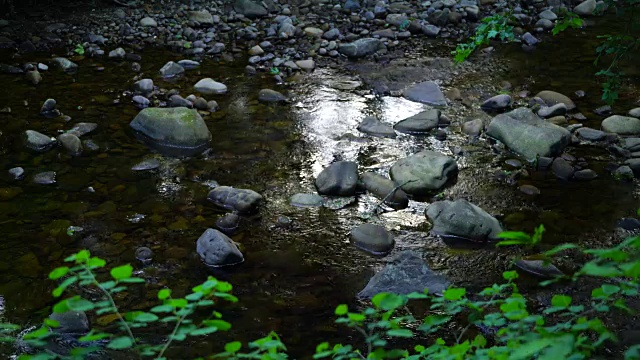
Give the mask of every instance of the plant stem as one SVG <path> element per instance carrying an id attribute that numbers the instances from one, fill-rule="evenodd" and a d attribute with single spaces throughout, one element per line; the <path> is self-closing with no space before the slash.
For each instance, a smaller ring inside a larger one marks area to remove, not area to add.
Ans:
<path id="1" fill-rule="evenodd" d="M 95 277 L 92 271 L 87 266 L 83 264 L 82 266 L 85 271 L 90 275 L 94 285 L 98 287 L 103 293 L 107 298 L 110 304 L 115 311 L 119 321 L 125 329 L 133 344 L 133 346 L 137 346 L 136 341 L 131 329 L 126 322 L 122 316 L 114 300 L 108 291 L 102 287 Z"/>
<path id="2" fill-rule="evenodd" d="M 156 360 L 159 359 L 163 358 L 163 356 L 165 352 L 168 348 L 172 342 L 174 337 L 176 334 L 181 324 L 186 317 L 188 313 L 184 313 L 178 320 L 172 332 L 169 337 L 167 342 L 165 343 L 160 352 L 156 358 Z"/>

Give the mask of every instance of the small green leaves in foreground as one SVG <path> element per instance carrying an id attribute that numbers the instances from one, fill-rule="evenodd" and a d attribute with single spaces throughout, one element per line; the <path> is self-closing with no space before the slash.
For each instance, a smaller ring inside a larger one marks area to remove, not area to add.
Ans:
<path id="1" fill-rule="evenodd" d="M 511 231 L 506 231 L 499 234 L 498 233 L 498 237 L 505 240 L 499 242 L 495 245 L 498 246 L 521 245 L 532 246 L 536 245 L 541 242 L 543 234 L 545 230 L 544 225 L 540 224 L 535 230 L 533 236 L 523 232 Z"/>

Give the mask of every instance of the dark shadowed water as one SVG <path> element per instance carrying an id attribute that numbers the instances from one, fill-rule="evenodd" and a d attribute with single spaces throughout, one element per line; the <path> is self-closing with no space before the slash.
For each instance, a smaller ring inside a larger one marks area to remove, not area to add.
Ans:
<path id="1" fill-rule="evenodd" d="M 512 170 L 503 162 L 513 156 L 494 154 L 485 140 L 471 142 L 452 128 L 447 141 L 401 135 L 396 140 L 364 137 L 355 129 L 364 116 L 374 114 L 390 125 L 425 108 L 397 97 L 375 97 L 354 73 L 328 68 L 300 77 L 287 86 L 278 86 L 268 77 L 246 78 L 242 61 L 228 64 L 205 60 L 201 69 L 189 70 L 184 78 L 171 82 L 161 80 L 156 71 L 167 61 L 182 58 L 166 51 L 149 50 L 142 53 L 143 77 L 150 77 L 163 89 L 177 88 L 185 98 L 195 81 L 209 76 L 228 85 L 229 94 L 206 98 L 217 100 L 223 110 L 203 117 L 213 134 L 211 150 L 189 159 L 173 159 L 156 154 L 136 139 L 128 124 L 138 112 L 124 92 L 133 86 L 130 64 L 79 58 L 80 71 L 72 76 L 53 71 L 44 73 L 44 82 L 33 87 L 20 76 L 0 75 L 0 107 L 11 106 L 12 114 L 0 114 L 0 171 L 21 165 L 26 171 L 26 180 L 15 182 L 2 175 L 0 182 L 0 319 L 28 326 L 37 323 L 50 312 L 52 283 L 46 275 L 68 255 L 84 247 L 113 266 L 130 262 L 148 282 L 116 300 L 126 309 L 146 309 L 154 305 L 158 289 L 168 286 L 180 295 L 211 275 L 233 282 L 240 304 L 223 308 L 224 317 L 235 325 L 231 333 L 180 347 L 174 358 L 190 358 L 220 350 L 222 342 L 236 337 L 246 341 L 276 330 L 297 358 L 307 356 L 321 340 L 344 340 L 350 333 L 333 325 L 333 309 L 340 303 L 354 303 L 354 296 L 386 261 L 358 251 L 349 244 L 348 233 L 353 226 L 370 220 L 383 224 L 399 236 L 393 254 L 406 249 L 420 250 L 435 270 L 449 276 L 456 284 L 482 286 L 497 280 L 516 254 L 511 250 L 457 248 L 423 234 L 430 227 L 422 212 L 428 203 L 412 201 L 409 208 L 370 219 L 370 213 L 377 200 L 365 194 L 345 210 L 301 209 L 288 205 L 291 194 L 313 191 L 313 178 L 334 159 L 358 160 L 361 170 L 387 171 L 395 160 L 423 149 L 434 149 L 451 155 L 455 146 L 465 150 L 457 159 L 461 169 L 457 182 L 439 196 L 452 199 L 464 197 L 498 215 L 508 229 L 530 231 L 541 222 L 548 228 L 548 244 L 567 241 L 606 245 L 618 218 L 633 215 L 638 204 L 637 184 L 616 181 L 604 168 L 613 159 L 605 148 L 592 146 L 570 147 L 569 154 L 584 158 L 600 177 L 590 182 L 560 182 L 548 173 L 532 171 L 512 185 L 495 179 L 495 171 Z M 601 105 L 591 63 L 593 42 L 578 32 L 541 43 L 537 51 L 529 54 L 510 47 L 493 56 L 505 59 L 510 70 L 489 74 L 478 72 L 456 77 L 443 85 L 482 97 L 498 91 L 501 79 L 510 81 L 514 91 L 552 89 L 574 97 L 573 91 L 584 90 L 588 96 L 576 101 L 591 127 L 598 128 L 601 118 L 590 111 Z M 205 200 L 212 179 L 223 185 L 254 189 L 267 200 L 258 216 L 243 219 L 240 233 L 234 237 L 246 257 L 244 264 L 211 272 L 202 266 L 195 252 L 195 240 L 224 213 Z M 54 137 L 77 122 L 95 122 L 100 126 L 86 137 L 99 145 L 101 150 L 72 158 L 59 148 L 40 155 L 26 149 L 20 135 L 29 128 Z M 291 102 L 281 105 L 258 104 L 257 91 L 266 86 L 290 95 Z M 43 100 L 56 98 L 60 110 L 72 120 L 46 119 L 38 114 Z M 619 114 L 629 110 L 638 96 L 636 77 L 615 109 Z M 458 104 L 445 111 L 455 122 L 485 114 Z M 31 178 L 40 171 L 57 171 L 56 185 L 33 185 Z M 134 250 L 145 245 L 154 251 L 153 263 L 145 267 L 134 258 Z M 156 170 L 137 172 L 131 166 L 155 156 L 162 165 Z M 520 193 L 516 185 L 534 184 L 542 193 L 534 198 Z M 276 220 L 283 215 L 292 220 L 290 226 L 283 226 Z M 68 226 L 82 227 L 69 237 Z M 103 325 L 108 319 L 93 319 Z"/>

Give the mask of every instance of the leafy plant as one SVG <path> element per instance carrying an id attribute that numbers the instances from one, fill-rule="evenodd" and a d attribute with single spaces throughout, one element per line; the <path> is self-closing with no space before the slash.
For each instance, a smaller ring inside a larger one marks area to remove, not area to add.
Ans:
<path id="1" fill-rule="evenodd" d="M 187 49 L 191 49 L 192 47 L 192 43 L 190 42 L 185 42 L 183 45 L 184 48 Z"/>
<path id="2" fill-rule="evenodd" d="M 569 28 L 573 28 L 575 29 L 579 28 L 583 26 L 584 22 L 578 15 L 572 12 L 565 11 L 562 15 L 562 19 L 558 20 L 552 30 L 552 33 L 554 36 L 565 30 Z"/>
<path id="3" fill-rule="evenodd" d="M 85 50 L 83 45 L 78 43 L 73 51 L 77 54 L 81 56 L 85 54 Z"/>
<path id="4" fill-rule="evenodd" d="M 280 72 L 279 68 L 275 67 L 271 67 L 269 71 L 270 74 L 273 75 L 279 75 L 280 73 Z"/>
<path id="5" fill-rule="evenodd" d="M 498 39 L 504 42 L 511 42 L 515 41 L 515 35 L 513 26 L 508 23 L 514 18 L 511 12 L 506 13 L 502 13 L 483 18 L 480 25 L 476 28 L 475 32 L 468 42 L 459 44 L 453 52 L 455 61 L 459 63 L 463 62 L 476 50 L 481 46 L 487 44 L 494 39 Z"/>

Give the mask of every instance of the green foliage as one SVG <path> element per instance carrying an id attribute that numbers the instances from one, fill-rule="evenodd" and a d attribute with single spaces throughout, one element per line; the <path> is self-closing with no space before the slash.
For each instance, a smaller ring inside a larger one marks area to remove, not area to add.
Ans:
<path id="1" fill-rule="evenodd" d="M 73 51 L 77 54 L 81 56 L 85 54 L 85 50 L 83 45 L 78 43 Z"/>
<path id="2" fill-rule="evenodd" d="M 565 30 L 569 28 L 573 28 L 575 29 L 579 28 L 583 26 L 584 22 L 578 15 L 572 12 L 565 11 L 561 15 L 561 19 L 558 20 L 552 30 L 552 33 L 554 36 Z"/>
<path id="3" fill-rule="evenodd" d="M 476 50 L 480 47 L 489 43 L 491 40 L 498 39 L 504 42 L 511 42 L 515 41 L 515 35 L 513 26 L 508 23 L 513 17 L 511 12 L 491 15 L 482 19 L 480 24 L 476 29 L 474 34 L 467 43 L 460 43 L 452 53 L 454 54 L 454 60 L 459 63 L 463 62 Z"/>
<path id="4" fill-rule="evenodd" d="M 498 237 L 506 240 L 504 240 L 497 243 L 496 246 L 521 245 L 534 246 L 541 242 L 543 234 L 545 230 L 544 225 L 540 224 L 535 230 L 533 236 L 523 232 L 508 231 L 500 233 Z"/>
<path id="5" fill-rule="evenodd" d="M 279 75 L 280 73 L 280 72 L 279 68 L 275 67 L 271 67 L 273 68 L 270 68 L 269 73 L 272 75 Z"/>

